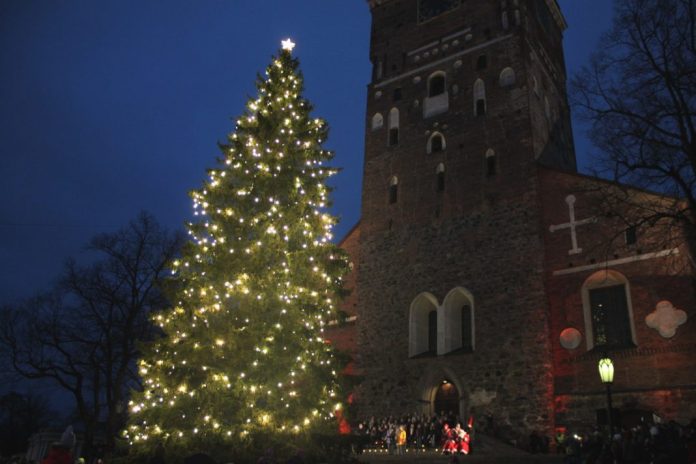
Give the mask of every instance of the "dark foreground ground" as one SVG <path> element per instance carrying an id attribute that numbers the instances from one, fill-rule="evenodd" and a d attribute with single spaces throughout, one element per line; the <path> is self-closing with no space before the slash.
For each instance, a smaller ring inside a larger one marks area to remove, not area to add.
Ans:
<path id="1" fill-rule="evenodd" d="M 472 454 L 468 456 L 458 456 L 459 464 L 562 464 L 564 456 L 554 455 L 532 455 L 491 438 L 479 434 Z M 402 456 L 395 456 L 380 452 L 367 452 L 357 458 L 362 462 L 369 464 L 394 464 L 398 463 L 449 464 L 452 457 L 433 452 L 409 452 Z"/>

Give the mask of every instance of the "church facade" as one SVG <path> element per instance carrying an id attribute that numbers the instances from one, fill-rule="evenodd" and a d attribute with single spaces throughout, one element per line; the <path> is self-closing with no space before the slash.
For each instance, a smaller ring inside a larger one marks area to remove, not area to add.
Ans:
<path id="1" fill-rule="evenodd" d="M 358 416 L 448 412 L 477 416 L 480 426 L 511 435 L 594 424 L 606 406 L 605 390 L 597 372 L 597 361 L 606 353 L 615 361 L 614 405 L 626 424 L 651 414 L 683 421 L 696 417 L 696 327 L 691 319 L 696 308 L 688 249 L 682 245 L 669 246 L 647 227 L 633 227 L 602 210 L 602 199 L 610 190 L 626 188 L 577 173 L 567 94 L 562 39 L 566 22 L 555 0 L 370 0 L 372 80 L 368 86 L 361 222 L 341 242 L 354 266 L 346 284 L 353 291 L 343 306 L 349 323 L 328 331 L 328 338 L 354 356 L 353 370 L 362 380 L 352 396 Z M 649 201 L 662 201 L 654 194 L 628 191 Z"/>

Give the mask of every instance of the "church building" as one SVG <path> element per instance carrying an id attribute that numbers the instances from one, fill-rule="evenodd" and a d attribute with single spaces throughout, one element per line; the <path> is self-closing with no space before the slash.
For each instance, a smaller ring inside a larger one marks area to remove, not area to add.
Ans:
<path id="1" fill-rule="evenodd" d="M 450 411 L 464 417 L 474 414 L 480 429 L 524 437 L 534 430 L 550 435 L 555 428 L 591 425 L 606 419 L 606 390 L 598 375 L 598 360 L 608 354 L 616 368 L 612 390 L 616 420 L 626 424 L 654 417 L 685 422 L 696 417 L 696 326 L 692 320 L 696 309 L 689 251 L 680 241 L 669 247 L 649 226 L 634 227 L 601 209 L 603 196 L 616 188 L 644 201 L 662 201 L 659 196 L 577 173 L 568 101 L 562 38 L 567 25 L 556 0 L 368 0 L 372 16 L 370 59 L 374 68 L 367 92 L 361 220 L 341 242 L 351 259 L 353 270 L 346 283 L 352 291 L 344 306 L 348 322 L 328 330 L 328 338 L 353 354 L 352 371 L 362 379 L 351 399 L 359 417 Z"/>

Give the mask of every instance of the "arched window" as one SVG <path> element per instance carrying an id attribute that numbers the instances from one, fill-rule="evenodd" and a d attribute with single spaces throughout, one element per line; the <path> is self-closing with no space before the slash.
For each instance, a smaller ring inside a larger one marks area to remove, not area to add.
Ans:
<path id="1" fill-rule="evenodd" d="M 489 177 L 495 176 L 497 173 L 497 158 L 494 149 L 488 149 L 485 156 L 486 175 Z"/>
<path id="2" fill-rule="evenodd" d="M 584 283 L 582 287 L 582 296 L 585 324 L 587 348 L 609 349 L 630 347 L 636 345 L 630 289 L 629 283 L 625 276 L 614 270 L 602 270 L 591 275 Z"/>
<path id="3" fill-rule="evenodd" d="M 439 163 L 437 167 L 436 172 L 436 178 L 437 192 L 443 192 L 445 189 L 445 168 L 443 163 Z"/>
<path id="4" fill-rule="evenodd" d="M 515 84 L 516 78 L 514 70 L 510 67 L 505 67 L 501 72 L 499 79 L 499 83 L 501 87 L 506 87 L 511 86 Z"/>
<path id="5" fill-rule="evenodd" d="M 475 346 L 474 319 L 474 299 L 472 294 L 467 290 L 461 287 L 456 287 L 448 293 L 443 302 L 443 315 L 444 337 L 443 348 L 440 352 L 443 354 L 459 350 L 473 351 Z"/>
<path id="6" fill-rule="evenodd" d="M 399 142 L 399 110 L 396 108 L 392 108 L 389 113 L 389 136 L 388 142 L 389 146 L 396 146 Z"/>
<path id="7" fill-rule="evenodd" d="M 509 22 L 507 10 L 502 13 L 502 26 L 504 30 L 507 30 L 509 27 Z"/>
<path id="8" fill-rule="evenodd" d="M 389 183 L 389 203 L 392 204 L 397 202 L 398 198 L 398 179 L 396 176 L 392 176 Z"/>
<path id="9" fill-rule="evenodd" d="M 484 55 L 480 55 L 477 59 L 477 67 L 476 65 L 477 70 L 482 70 L 486 68 L 487 66 L 487 57 L 484 53 Z"/>
<path id="10" fill-rule="evenodd" d="M 372 130 L 377 130 L 383 127 L 383 117 L 381 113 L 375 113 L 373 117 L 371 126 Z"/>
<path id="11" fill-rule="evenodd" d="M 428 80 L 428 97 L 434 97 L 445 93 L 446 85 L 446 77 L 445 73 L 441 71 L 438 71 L 432 74 L 431 74 Z"/>
<path id="12" fill-rule="evenodd" d="M 428 140 L 426 150 L 428 154 L 435 153 L 443 151 L 446 147 L 446 142 L 444 137 L 441 133 L 436 131 L 432 133 Z"/>
<path id="13" fill-rule="evenodd" d="M 422 293 L 415 298 L 411 304 L 409 312 L 409 356 L 412 357 L 425 354 L 437 354 L 438 340 L 438 304 L 436 298 L 432 295 L 428 293 Z"/>
<path id="14" fill-rule="evenodd" d="M 482 79 L 478 78 L 474 85 L 473 96 L 474 94 L 474 111 L 476 116 L 481 116 L 485 115 L 486 111 L 486 106 L 485 85 Z"/>

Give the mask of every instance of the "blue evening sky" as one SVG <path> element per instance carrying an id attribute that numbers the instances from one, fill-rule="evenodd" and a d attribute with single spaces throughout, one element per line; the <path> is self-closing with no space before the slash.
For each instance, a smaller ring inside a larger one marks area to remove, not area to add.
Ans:
<path id="1" fill-rule="evenodd" d="M 88 239 L 96 233 L 116 230 L 142 210 L 149 210 L 167 227 L 180 228 L 192 212 L 187 191 L 198 186 L 218 154 L 216 144 L 232 130 L 232 118 L 241 113 L 248 95 L 253 95 L 255 74 L 262 71 L 284 37 L 293 37 L 305 77 L 306 95 L 315 105 L 315 114 L 328 120 L 332 130 L 327 146 L 336 151 L 335 165 L 344 169 L 335 180 L 334 211 L 342 220 L 334 234 L 340 238 L 359 218 L 363 147 L 365 92 L 370 74 L 368 55 L 370 17 L 366 0 L 180 0 L 158 1 L 126 0 L 3 0 L 0 4 L 0 250 L 0 305 L 28 296 L 50 285 L 68 256 L 79 256 Z M 570 26 L 564 40 L 569 75 L 585 62 L 611 20 L 612 0 L 559 0 Z M 576 123 L 574 130 L 581 167 L 586 167 L 590 147 Z"/>

